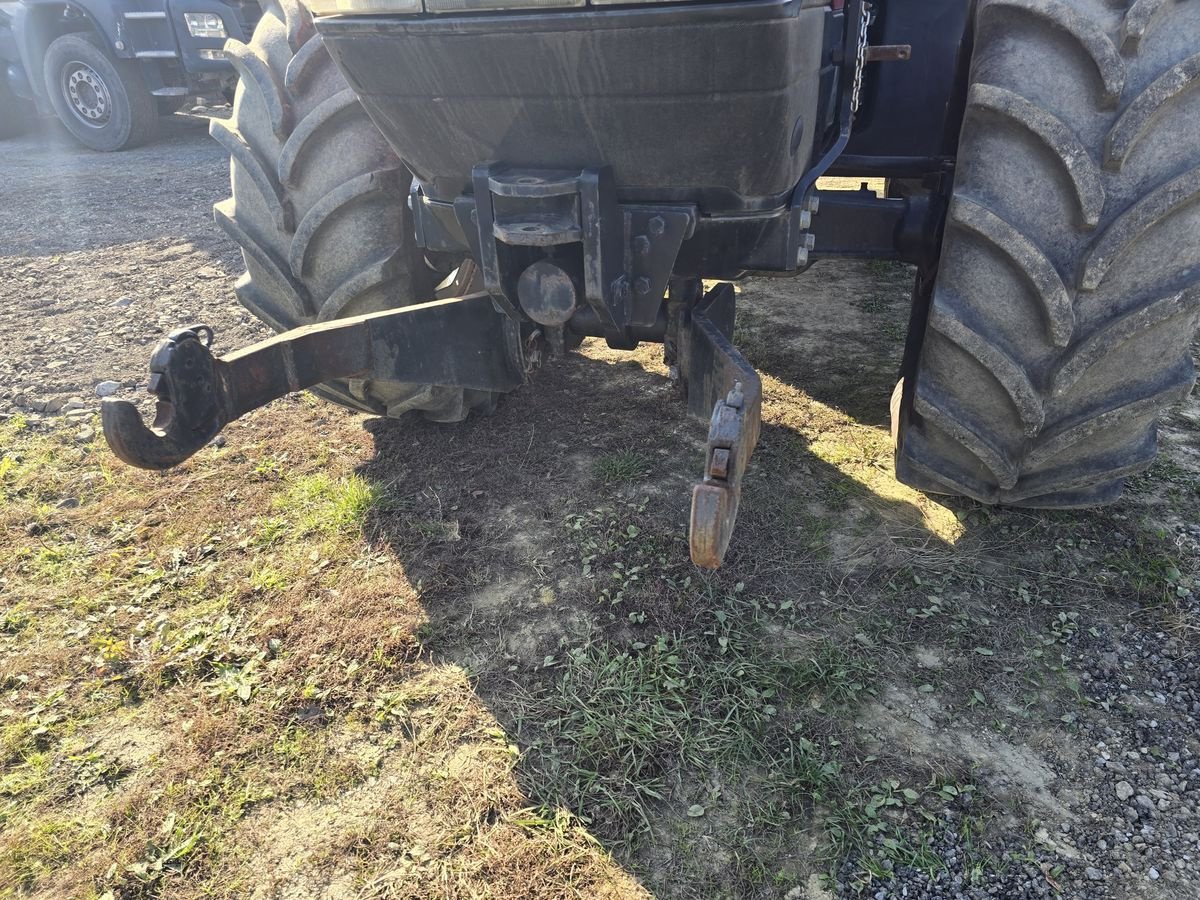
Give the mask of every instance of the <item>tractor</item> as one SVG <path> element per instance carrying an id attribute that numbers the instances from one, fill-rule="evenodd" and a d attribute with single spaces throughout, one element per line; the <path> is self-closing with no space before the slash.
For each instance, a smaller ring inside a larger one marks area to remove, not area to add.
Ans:
<path id="1" fill-rule="evenodd" d="M 536 359 L 568 352 L 588 335 L 620 350 L 659 341 L 691 411 L 709 427 L 703 468 L 692 495 L 690 550 L 698 566 L 720 565 L 734 525 L 745 471 L 759 434 L 760 378 L 733 344 L 736 280 L 752 274 L 793 275 L 830 258 L 901 260 L 914 270 L 908 338 L 891 405 L 896 477 L 914 488 L 1008 506 L 1070 508 L 1109 502 L 1156 457 L 1156 419 L 1194 386 L 1192 343 L 1200 314 L 1200 3 L 1195 0 L 301 0 L 267 0 L 252 38 L 224 48 L 240 77 L 230 121 L 212 121 L 212 133 L 231 153 L 232 197 L 215 205 L 216 222 L 242 248 L 246 271 L 235 289 L 240 302 L 279 334 L 218 360 L 206 326 L 180 327 L 156 348 L 149 368 L 160 415 L 149 429 L 129 402 L 107 400 L 104 429 L 115 454 L 135 466 L 169 468 L 207 444 L 230 419 L 288 392 L 310 387 L 330 400 L 383 417 L 419 414 L 446 423 L 485 411 L 532 376 Z M 829 191 L 817 184 L 823 176 L 885 178 L 886 192 Z"/>

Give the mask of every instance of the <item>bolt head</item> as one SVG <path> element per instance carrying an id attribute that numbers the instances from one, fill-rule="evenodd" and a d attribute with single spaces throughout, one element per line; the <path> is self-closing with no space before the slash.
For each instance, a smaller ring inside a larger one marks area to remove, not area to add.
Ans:
<path id="1" fill-rule="evenodd" d="M 649 279 L 643 276 L 636 279 L 634 286 L 636 291 L 640 295 L 644 295 L 650 292 L 651 288 L 651 284 Z"/>
<path id="2" fill-rule="evenodd" d="M 648 237 L 644 235 L 639 235 L 634 237 L 632 242 L 635 253 L 642 255 L 648 254 L 650 250 L 650 241 Z"/>
<path id="3" fill-rule="evenodd" d="M 797 268 L 801 268 L 808 264 L 809 253 L 808 249 L 804 247 L 800 247 L 797 252 L 797 260 L 796 262 Z"/>
<path id="4" fill-rule="evenodd" d="M 655 215 L 649 221 L 648 226 L 651 233 L 657 235 L 662 235 L 665 231 L 666 224 L 663 217 Z"/>

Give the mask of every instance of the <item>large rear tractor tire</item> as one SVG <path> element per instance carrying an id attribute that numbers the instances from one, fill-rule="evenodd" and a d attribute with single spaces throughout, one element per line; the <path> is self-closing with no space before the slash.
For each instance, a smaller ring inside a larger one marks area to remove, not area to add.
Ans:
<path id="1" fill-rule="evenodd" d="M 216 223 L 242 248 L 246 271 L 235 287 L 238 300 L 250 311 L 277 331 L 432 300 L 434 282 L 415 246 L 407 199 L 411 176 L 369 117 L 328 55 L 307 11 L 294 0 L 269 0 L 249 44 L 231 40 L 225 48 L 240 76 L 230 121 L 212 120 L 209 132 L 231 153 L 232 197 L 214 205 Z M 352 380 L 321 385 L 314 392 L 348 407 L 393 418 L 416 409 L 435 421 L 462 421 L 472 408 L 494 408 L 495 393 L 381 380 Z"/>
<path id="2" fill-rule="evenodd" d="M 1200 4 L 1153 0 L 981 0 L 977 15 L 974 56 L 952 200 L 920 355 L 898 391 L 896 472 L 902 481 L 928 491 L 967 495 L 984 502 L 1037 507 L 1083 507 L 1116 499 L 1127 477 L 1148 467 L 1157 453 L 1156 421 L 1162 409 L 1188 395 L 1196 379 L 1190 347 L 1200 315 Z"/>

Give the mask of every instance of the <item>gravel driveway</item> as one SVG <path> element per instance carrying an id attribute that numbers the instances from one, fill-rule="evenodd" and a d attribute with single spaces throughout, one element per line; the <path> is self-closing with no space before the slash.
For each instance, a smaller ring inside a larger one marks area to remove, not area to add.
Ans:
<path id="1" fill-rule="evenodd" d="M 42 415 L 74 412 L 83 419 L 98 406 L 97 386 L 116 381 L 116 395 L 142 398 L 150 347 L 172 327 L 204 321 L 216 328 L 216 347 L 223 351 L 251 342 L 268 332 L 236 304 L 232 288 L 241 271 L 240 253 L 212 223 L 211 206 L 228 191 L 228 156 L 206 133 L 207 119 L 177 115 L 165 121 L 162 140 L 129 152 L 107 154 L 88 151 L 52 130 L 3 143 L 4 202 L 0 209 L 0 372 L 0 415 L 18 410 L 35 421 Z"/>

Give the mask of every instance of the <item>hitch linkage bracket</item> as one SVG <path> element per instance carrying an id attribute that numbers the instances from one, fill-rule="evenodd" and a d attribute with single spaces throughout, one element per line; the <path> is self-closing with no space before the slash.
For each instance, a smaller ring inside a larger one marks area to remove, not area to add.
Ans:
<path id="1" fill-rule="evenodd" d="M 212 440 L 226 424 L 273 399 L 326 381 L 342 379 L 376 379 L 509 392 L 525 381 L 518 326 L 496 309 L 489 294 L 479 293 L 292 329 L 219 359 L 210 352 L 213 330 L 204 324 L 174 331 L 152 351 L 149 391 L 158 397 L 156 420 L 148 429 L 134 403 L 107 397 L 101 407 L 103 431 L 113 454 L 132 466 L 149 469 L 167 469 L 184 461 Z"/>
<path id="2" fill-rule="evenodd" d="M 760 434 L 762 388 L 758 373 L 731 343 L 734 321 L 734 286 L 724 282 L 711 289 L 690 312 L 690 319 L 682 331 L 679 360 L 690 413 L 702 419 L 708 417 L 709 425 L 702 481 L 693 488 L 689 534 L 690 555 L 696 565 L 714 570 L 721 565 L 737 518 L 743 476 Z"/>

